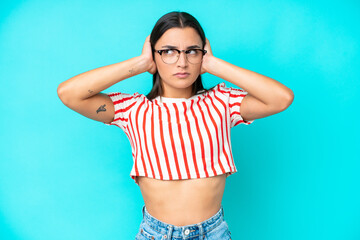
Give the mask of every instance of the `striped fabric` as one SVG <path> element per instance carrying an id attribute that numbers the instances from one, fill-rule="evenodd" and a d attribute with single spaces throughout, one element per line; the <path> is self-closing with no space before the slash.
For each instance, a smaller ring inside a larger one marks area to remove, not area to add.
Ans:
<path id="1" fill-rule="evenodd" d="M 247 94 L 245 90 L 227 87 L 223 81 L 207 92 L 199 94 L 187 99 L 183 98 L 166 98 L 158 96 L 151 101 L 147 99 L 145 95 L 137 93 L 131 94 L 116 92 L 106 93 L 114 103 L 115 113 L 113 122 L 104 124 L 119 126 L 127 135 L 132 146 L 133 166 L 129 176 L 138 184 L 136 176 L 144 176 L 161 180 L 173 180 L 209 177 L 227 173 L 227 176 L 237 172 L 232 153 L 230 134 L 230 128 L 242 124 L 251 124 L 254 120 L 244 121 L 240 115 L 241 101 Z"/>

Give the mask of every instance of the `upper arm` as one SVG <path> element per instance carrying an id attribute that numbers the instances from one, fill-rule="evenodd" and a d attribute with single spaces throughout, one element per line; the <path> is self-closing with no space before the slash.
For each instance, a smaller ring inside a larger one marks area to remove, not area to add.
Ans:
<path id="1" fill-rule="evenodd" d="M 137 92 L 133 94 L 129 94 L 120 92 L 100 93 L 86 99 L 82 100 L 77 99 L 68 94 L 64 94 L 59 87 L 58 93 L 59 97 L 66 106 L 75 111 L 86 117 L 97 121 L 102 122 L 107 125 L 115 125 L 119 127 L 126 132 L 129 115 L 133 107 L 136 103 L 140 96 L 141 95 Z"/>
<path id="2" fill-rule="evenodd" d="M 88 118 L 101 122 L 107 123 L 111 123 L 114 119 L 115 114 L 115 110 L 113 102 L 110 97 L 106 94 L 102 93 L 97 94 L 84 100 L 70 99 L 60 98 L 65 105 L 71 109 Z"/>
<path id="3" fill-rule="evenodd" d="M 264 103 L 258 99 L 254 97 L 249 94 L 247 94 L 244 98 L 241 103 L 241 115 L 244 120 L 251 120 L 255 119 L 262 118 L 278 113 L 284 110 L 284 108 L 276 107 L 277 106 L 268 105 Z"/>
<path id="4" fill-rule="evenodd" d="M 275 114 L 284 110 L 291 104 L 293 97 L 286 99 L 284 99 L 282 106 L 273 105 L 269 105 L 264 103 L 247 92 L 242 89 L 231 87 L 226 86 L 224 82 L 219 85 L 219 91 L 226 95 L 228 97 L 228 101 L 230 112 L 230 126 L 232 127 L 236 126 L 240 124 L 244 124 L 248 125 L 252 123 L 255 119 L 262 118 Z"/>

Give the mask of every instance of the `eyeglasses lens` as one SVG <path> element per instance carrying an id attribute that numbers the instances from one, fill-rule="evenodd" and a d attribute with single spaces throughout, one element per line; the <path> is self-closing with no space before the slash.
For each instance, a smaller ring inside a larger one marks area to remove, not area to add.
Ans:
<path id="1" fill-rule="evenodd" d="M 170 64 L 174 63 L 178 61 L 180 55 L 178 51 L 170 49 L 168 50 L 163 51 L 161 56 L 163 61 L 168 64 Z M 201 50 L 197 49 L 191 49 L 186 52 L 186 57 L 189 62 L 193 64 L 196 64 L 201 62 L 202 61 L 203 53 Z"/>

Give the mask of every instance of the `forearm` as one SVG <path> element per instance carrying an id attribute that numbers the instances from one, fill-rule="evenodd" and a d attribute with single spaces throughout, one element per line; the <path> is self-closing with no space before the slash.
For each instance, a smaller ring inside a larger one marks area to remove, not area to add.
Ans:
<path id="1" fill-rule="evenodd" d="M 102 91 L 123 80 L 136 75 L 142 73 L 146 71 L 146 61 L 139 56 L 137 56 L 121 62 L 105 66 L 88 71 L 75 76 L 61 83 L 58 88 L 58 95 L 63 98 L 67 98 L 84 99 L 88 98 Z"/>
<path id="2" fill-rule="evenodd" d="M 279 82 L 273 79 L 257 73 L 237 66 L 223 60 L 219 58 L 213 56 L 208 67 L 208 72 L 236 85 L 246 91 L 251 95 L 264 103 L 268 105 L 273 105 L 280 106 L 284 105 L 284 100 L 290 100 L 293 94 L 292 90 L 287 87 Z"/>

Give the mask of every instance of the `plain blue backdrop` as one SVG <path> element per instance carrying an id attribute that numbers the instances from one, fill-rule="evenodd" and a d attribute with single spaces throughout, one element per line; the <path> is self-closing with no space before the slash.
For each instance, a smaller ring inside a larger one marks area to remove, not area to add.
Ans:
<path id="1" fill-rule="evenodd" d="M 1 96 L 0 193 L 0 240 L 93 240 L 134 239 L 142 218 L 141 208 L 144 203 L 139 188 L 129 176 L 132 165 L 131 144 L 120 128 L 89 119 L 66 107 L 57 96 L 57 88 L 60 83 L 82 72 L 139 56 L 146 38 L 159 18 L 170 11 L 186 11 L 196 17 L 204 29 L 215 56 L 236 65 L 275 79 L 293 90 L 295 97 L 291 106 L 283 112 L 264 118 L 255 120 L 253 124 L 236 126 L 231 132 L 234 158 L 238 172 L 228 178 L 223 200 L 225 215 L 234 239 L 259 240 L 359 240 L 360 236 L 359 117 L 360 43 L 360 5 L 358 1 L 178 1 L 58 1 L 29 0 L 25 1 L 0 1 L 0 64 Z M 146 94 L 151 90 L 152 76 L 147 72 L 115 84 L 104 92 L 121 91 L 128 93 L 138 92 Z M 205 72 L 202 83 L 208 88 L 225 80 Z"/>

